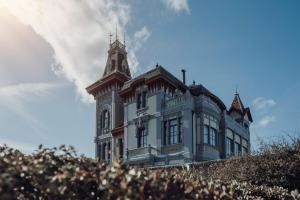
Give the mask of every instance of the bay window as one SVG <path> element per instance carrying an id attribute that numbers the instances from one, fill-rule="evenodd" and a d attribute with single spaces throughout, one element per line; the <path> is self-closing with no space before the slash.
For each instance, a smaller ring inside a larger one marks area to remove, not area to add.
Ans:
<path id="1" fill-rule="evenodd" d="M 207 125 L 204 126 L 204 131 L 203 140 L 204 144 L 209 144 L 209 126 Z"/>

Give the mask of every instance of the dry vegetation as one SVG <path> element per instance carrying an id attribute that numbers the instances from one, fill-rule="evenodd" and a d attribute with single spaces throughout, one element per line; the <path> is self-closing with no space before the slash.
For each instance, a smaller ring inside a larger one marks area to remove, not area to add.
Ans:
<path id="1" fill-rule="evenodd" d="M 179 167 L 155 169 L 139 169 L 116 163 L 111 167 L 92 159 L 81 156 L 77 156 L 73 148 L 62 146 L 58 149 L 49 149 L 40 147 L 38 151 L 31 155 L 25 155 L 17 150 L 6 147 L 0 147 L 0 200 L 11 199 L 300 199 L 298 191 L 300 187 L 300 140 L 294 140 L 291 144 L 283 143 L 264 146 L 259 154 L 226 161 L 218 161 Z"/>

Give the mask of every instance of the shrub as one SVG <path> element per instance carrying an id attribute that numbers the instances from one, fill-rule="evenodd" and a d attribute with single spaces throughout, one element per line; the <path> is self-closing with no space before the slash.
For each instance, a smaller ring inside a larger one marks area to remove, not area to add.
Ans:
<path id="1" fill-rule="evenodd" d="M 263 153 L 257 157 L 253 156 L 237 159 L 232 159 L 228 161 L 212 162 L 205 167 L 205 173 L 201 173 L 201 167 L 196 165 L 192 167 L 165 168 L 152 170 L 132 167 L 115 162 L 113 167 L 92 159 L 81 156 L 77 156 L 73 148 L 62 146 L 58 149 L 54 148 L 52 149 L 40 147 L 37 152 L 31 155 L 26 155 L 17 150 L 12 149 L 5 146 L 0 148 L 0 200 L 13 199 L 224 199 L 300 199 L 300 196 L 297 190 L 291 191 L 280 186 L 280 183 L 284 185 L 295 176 L 297 176 L 296 164 L 284 164 L 285 167 L 290 166 L 284 175 L 284 170 L 278 169 L 277 162 L 266 164 L 259 164 L 269 158 Z M 284 161 L 294 162 L 295 160 L 284 158 L 284 153 L 275 159 L 285 159 Z M 263 175 L 263 170 L 274 165 L 276 166 Z M 270 184 L 272 176 L 277 180 L 275 184 Z M 292 159 L 298 159 L 295 153 L 292 153 Z M 288 186 L 297 185 L 297 181 L 293 179 L 293 183 Z M 244 170 L 242 166 L 247 167 L 249 161 L 251 166 Z M 255 164 L 261 165 L 250 170 Z M 265 178 L 257 177 L 256 172 Z M 244 173 L 240 175 L 235 175 L 240 172 Z M 251 174 L 255 176 L 251 180 Z M 282 182 L 280 176 L 284 177 Z M 227 174 L 217 174 L 219 173 L 229 173 Z M 233 166 L 237 168 L 229 168 Z M 247 172 L 248 168 L 251 172 Z"/>

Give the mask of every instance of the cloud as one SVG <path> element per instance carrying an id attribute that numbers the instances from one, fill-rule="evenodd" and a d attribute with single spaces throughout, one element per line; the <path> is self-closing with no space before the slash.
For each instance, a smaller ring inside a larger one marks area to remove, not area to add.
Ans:
<path id="1" fill-rule="evenodd" d="M 47 97 L 52 94 L 52 91 L 57 88 L 64 86 L 62 84 L 52 83 L 23 83 L 21 84 L 12 85 L 4 86 L 0 87 L 0 107 L 2 106 L 7 109 L 14 113 L 22 119 L 26 121 L 27 123 L 34 131 L 37 134 L 41 137 L 45 138 L 42 131 L 43 127 L 40 122 L 26 107 L 26 103 L 35 101 L 37 99 L 43 97 Z"/>
<path id="2" fill-rule="evenodd" d="M 132 41 L 129 42 L 129 47 L 131 50 L 128 55 L 129 63 L 129 65 L 135 70 L 132 72 L 136 73 L 137 71 L 137 66 L 139 65 L 138 58 L 137 60 L 136 54 L 138 51 L 142 46 L 149 38 L 151 34 L 150 32 L 146 26 L 144 26 L 144 27 L 134 33 L 134 35 Z"/>
<path id="3" fill-rule="evenodd" d="M 253 104 L 256 110 L 257 111 L 262 114 L 267 112 L 268 110 L 276 105 L 276 102 L 272 99 L 267 99 L 263 97 L 260 97 L 256 98 L 253 102 Z"/>
<path id="4" fill-rule="evenodd" d="M 123 33 L 126 25 L 130 19 L 130 6 L 121 0 L 100 0 L 80 1 L 68 0 L 58 1 L 46 0 L 42 1 L 30 0 L 12 0 L 8 1 L 0 1 L 0 3 L 23 23 L 32 27 L 35 32 L 43 37 L 50 45 L 53 48 L 55 61 L 51 67 L 55 74 L 66 78 L 75 84 L 78 92 L 84 102 L 93 102 L 92 98 L 86 93 L 85 88 L 90 84 L 99 79 L 103 72 L 107 56 L 107 52 L 109 45 L 109 33 L 114 30 L 117 24 L 119 33 Z M 130 52 L 129 63 L 134 63 L 131 67 L 133 72 L 138 63 L 134 52 Z M 143 29 L 140 33 L 141 37 L 136 39 L 143 40 L 147 35 L 147 29 Z M 133 39 L 132 46 L 135 46 L 134 42 L 140 42 Z M 135 51 L 139 47 L 134 47 Z M 131 40 L 129 36 L 128 43 Z"/>
<path id="5" fill-rule="evenodd" d="M 269 125 L 270 123 L 274 122 L 276 118 L 274 117 L 276 116 L 264 116 L 258 123 L 258 127 L 265 127 Z"/>
<path id="6" fill-rule="evenodd" d="M 166 6 L 168 8 L 176 12 L 180 12 L 184 11 L 188 13 L 190 13 L 189 4 L 188 6 L 188 1 L 186 0 L 162 0 L 162 1 Z"/>

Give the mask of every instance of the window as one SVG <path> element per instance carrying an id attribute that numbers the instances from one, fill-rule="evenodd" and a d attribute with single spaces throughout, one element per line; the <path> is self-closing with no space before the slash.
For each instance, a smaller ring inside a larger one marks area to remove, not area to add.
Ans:
<path id="1" fill-rule="evenodd" d="M 101 159 L 104 160 L 105 160 L 106 154 L 106 143 L 102 144 L 102 154 Z"/>
<path id="2" fill-rule="evenodd" d="M 107 160 L 110 161 L 111 157 L 111 144 L 112 143 L 108 142 L 107 149 Z"/>
<path id="3" fill-rule="evenodd" d="M 137 139 L 137 146 L 138 148 L 145 147 L 146 147 L 147 143 L 147 137 L 146 130 L 143 126 L 142 128 L 138 128 Z"/>
<path id="4" fill-rule="evenodd" d="M 167 145 L 167 141 L 168 131 L 169 130 L 168 127 L 168 121 L 164 121 L 164 125 L 163 138 L 163 145 Z"/>
<path id="5" fill-rule="evenodd" d="M 98 147 L 97 151 L 98 150 L 97 156 L 100 161 L 101 159 L 101 144 L 99 144 Z"/>
<path id="6" fill-rule="evenodd" d="M 104 133 L 106 132 L 102 130 L 109 129 L 110 129 L 110 114 L 108 110 L 105 110 L 101 112 L 100 119 L 100 127 L 102 135 Z"/>
<path id="7" fill-rule="evenodd" d="M 104 127 L 102 128 L 109 129 L 110 123 L 110 119 L 109 112 L 110 111 L 106 110 L 103 112 L 103 116 L 104 122 L 103 123 Z"/>
<path id="8" fill-rule="evenodd" d="M 247 152 L 247 148 L 243 146 L 242 149 L 242 155 L 246 155 L 248 151 Z"/>
<path id="9" fill-rule="evenodd" d="M 181 129 L 182 123 L 181 125 L 182 121 L 181 123 L 181 117 L 179 117 L 178 120 L 178 134 L 177 135 L 178 139 L 178 143 L 181 143 L 182 142 Z"/>
<path id="10" fill-rule="evenodd" d="M 123 147 L 124 149 L 123 144 L 123 139 L 121 138 L 118 139 L 119 151 L 119 158 L 122 159 L 123 157 Z"/>
<path id="11" fill-rule="evenodd" d="M 196 140 L 197 144 L 201 144 L 201 133 L 202 135 L 201 126 L 201 120 L 200 116 L 197 116 L 196 125 Z"/>
<path id="12" fill-rule="evenodd" d="M 210 143 L 212 146 L 216 146 L 217 132 L 218 131 L 214 128 L 209 129 L 211 130 L 210 135 Z"/>
<path id="13" fill-rule="evenodd" d="M 171 120 L 169 122 L 170 125 L 168 126 L 170 127 L 169 130 L 169 144 L 174 144 L 178 143 L 178 138 L 177 134 L 178 130 L 176 129 L 178 129 L 177 124 L 177 120 L 175 119 Z"/>
<path id="14" fill-rule="evenodd" d="M 209 127 L 210 126 L 206 125 L 204 127 L 204 134 L 203 141 L 205 144 L 209 144 Z"/>
<path id="15" fill-rule="evenodd" d="M 141 108 L 141 104 L 142 100 L 141 101 L 142 97 L 141 93 L 140 92 L 137 96 L 137 109 L 140 109 Z"/>
<path id="16" fill-rule="evenodd" d="M 141 109 L 146 107 L 146 102 L 147 92 L 145 91 L 137 94 L 137 109 Z"/>
<path id="17" fill-rule="evenodd" d="M 233 144 L 233 140 L 227 137 L 226 138 L 226 153 L 227 157 L 231 156 L 232 154 Z"/>
<path id="18" fill-rule="evenodd" d="M 145 108 L 146 106 L 146 99 L 147 93 L 145 90 L 142 94 L 142 108 Z"/>
<path id="19" fill-rule="evenodd" d="M 163 134 L 164 132 L 163 139 L 163 143 L 164 145 L 173 144 L 177 144 L 182 142 L 181 125 L 181 118 L 179 117 L 164 122 L 164 129 Z"/>
<path id="20" fill-rule="evenodd" d="M 239 155 L 240 151 L 240 144 L 239 144 L 235 142 L 234 145 L 234 151 L 236 156 Z"/>

